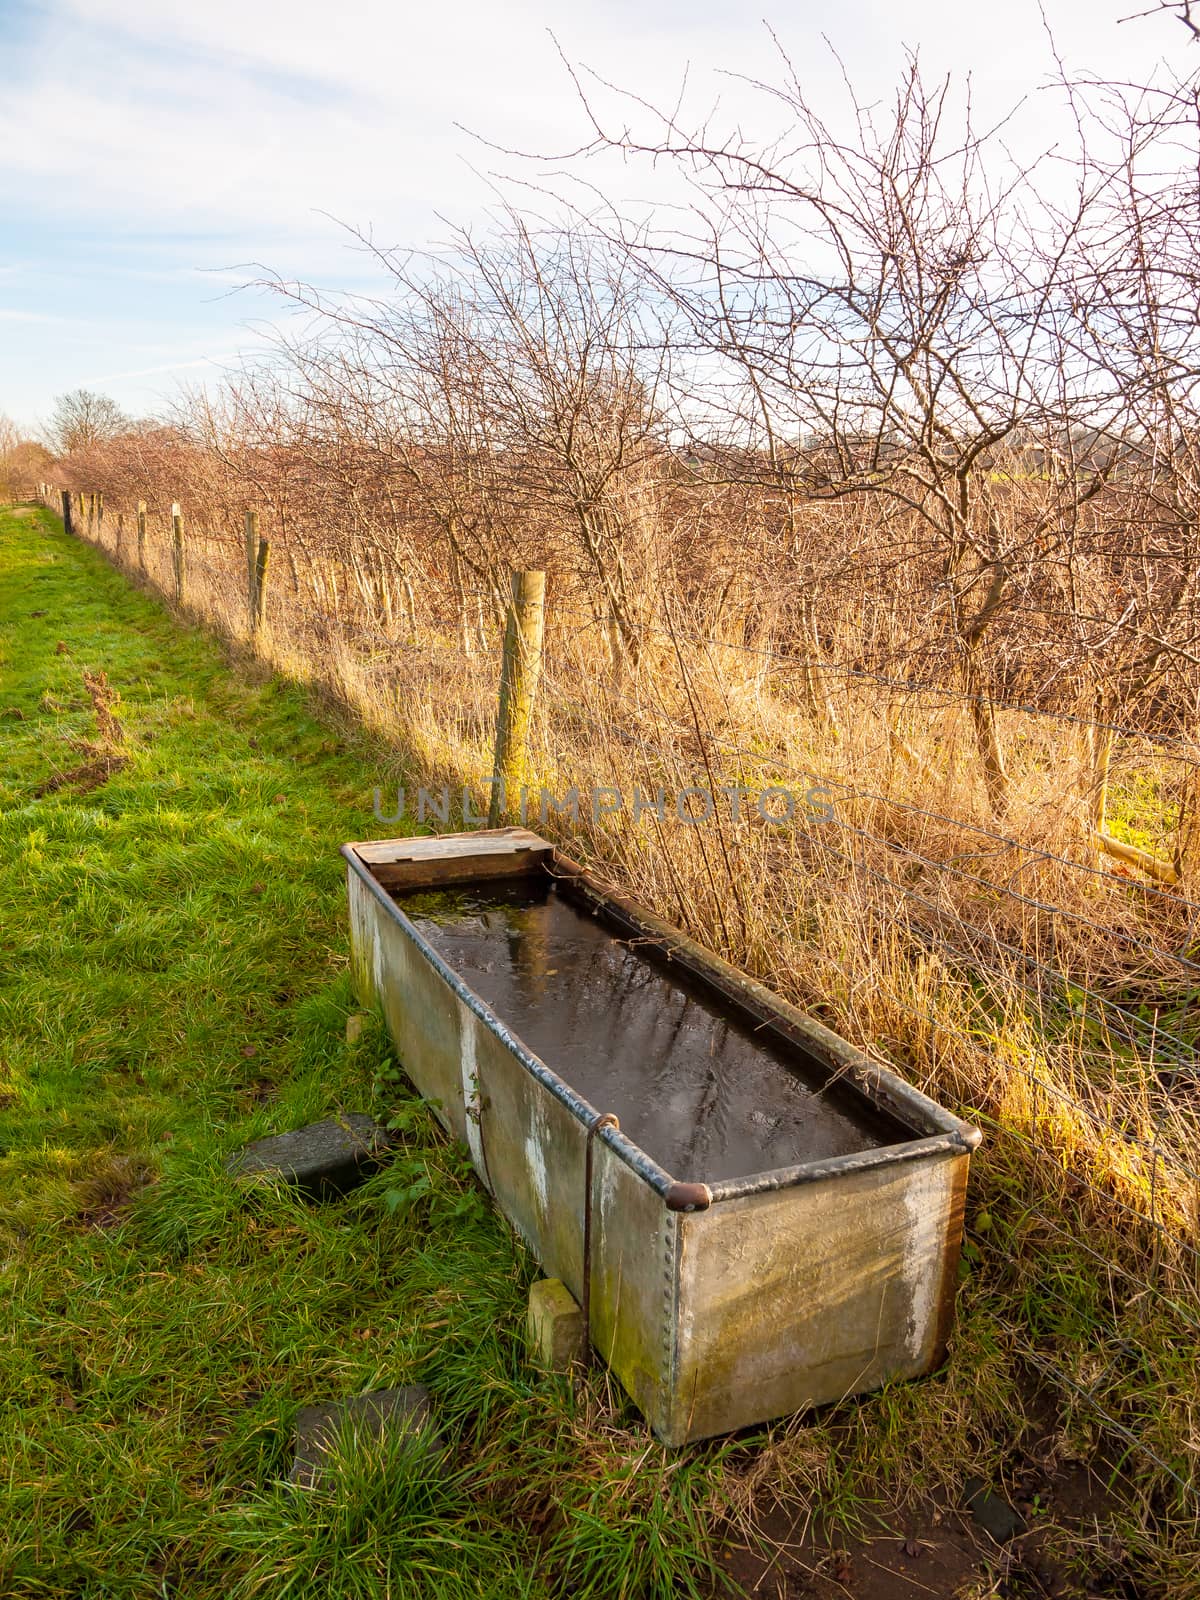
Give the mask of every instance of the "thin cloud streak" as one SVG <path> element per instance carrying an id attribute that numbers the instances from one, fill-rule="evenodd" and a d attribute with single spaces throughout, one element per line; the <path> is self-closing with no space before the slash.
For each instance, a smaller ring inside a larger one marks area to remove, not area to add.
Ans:
<path id="1" fill-rule="evenodd" d="M 142 378 L 178 371 L 207 367 L 219 367 L 221 363 L 236 360 L 241 352 L 236 348 L 213 355 L 191 360 L 178 361 L 149 367 L 109 373 L 84 379 L 85 385 L 95 385 Z"/>
<path id="2" fill-rule="evenodd" d="M 57 315 L 19 309 L 0 307 L 0 321 L 35 324 L 58 324 L 63 322 L 67 319 Z"/>

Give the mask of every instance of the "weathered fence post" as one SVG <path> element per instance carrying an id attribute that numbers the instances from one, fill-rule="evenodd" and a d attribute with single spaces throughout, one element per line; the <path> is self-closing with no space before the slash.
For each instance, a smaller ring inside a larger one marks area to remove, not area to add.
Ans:
<path id="1" fill-rule="evenodd" d="M 504 813 L 512 811 L 511 797 L 518 798 L 528 773 L 528 744 L 532 710 L 540 673 L 543 643 L 545 572 L 538 571 L 512 573 L 512 598 L 508 611 L 499 698 L 492 791 L 489 812 L 489 827 L 498 826 Z"/>
<path id="2" fill-rule="evenodd" d="M 104 513 L 103 492 L 99 491 L 93 497 L 96 514 L 96 519 L 97 539 L 100 539 Z"/>
<path id="3" fill-rule="evenodd" d="M 257 610 L 256 587 L 256 564 L 258 537 L 258 519 L 256 510 L 246 510 L 244 518 L 244 538 L 247 575 L 247 597 L 249 626 L 252 634 L 254 630 Z"/>
<path id="4" fill-rule="evenodd" d="M 173 545 L 173 561 L 176 603 L 182 606 L 184 598 L 185 579 L 184 556 L 183 521 L 180 505 L 173 502 L 171 510 Z"/>
<path id="5" fill-rule="evenodd" d="M 71 491 L 64 489 L 60 491 L 61 496 L 62 518 L 65 532 L 72 535 L 74 531 L 73 524 Z"/>
<path id="6" fill-rule="evenodd" d="M 259 539 L 257 511 L 249 510 L 245 513 L 244 535 L 247 570 L 247 586 L 249 625 L 252 639 L 259 632 L 265 613 L 265 598 L 269 559 L 269 541 Z"/>
<path id="7" fill-rule="evenodd" d="M 139 570 L 145 572 L 146 510 L 146 504 L 144 500 L 139 500 L 136 513 L 137 555 Z"/>
<path id="8" fill-rule="evenodd" d="M 86 497 L 83 491 L 78 491 L 78 507 L 80 531 L 80 536 L 85 537 L 91 532 L 87 517 L 87 510 Z"/>
<path id="9" fill-rule="evenodd" d="M 118 512 L 117 517 L 115 543 L 115 555 L 118 562 L 122 562 L 123 556 L 124 528 L 124 512 Z"/>
<path id="10" fill-rule="evenodd" d="M 270 544 L 268 540 L 260 539 L 257 548 L 254 578 L 254 606 L 252 622 L 252 631 L 256 635 L 264 620 Z"/>

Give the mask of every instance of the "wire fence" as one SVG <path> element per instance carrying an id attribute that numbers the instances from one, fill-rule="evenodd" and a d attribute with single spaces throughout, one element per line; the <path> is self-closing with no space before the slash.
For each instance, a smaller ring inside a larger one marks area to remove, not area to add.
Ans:
<path id="1" fill-rule="evenodd" d="M 987 810 L 977 768 L 961 759 L 978 696 L 655 622 L 638 633 L 644 670 L 620 673 L 602 607 L 550 606 L 532 764 L 538 780 L 524 800 L 523 820 L 555 835 L 740 965 L 748 966 L 985 1127 L 991 1241 L 1004 1240 L 992 1309 L 1012 1348 L 1071 1417 L 1087 1416 L 1157 1487 L 1195 1514 L 1200 1442 L 1183 1397 L 1163 1395 L 1172 1352 L 1193 1348 L 1200 1325 L 1200 1074 L 1197 1070 L 1200 899 L 1193 897 L 1183 817 L 1200 749 L 1115 722 L 988 699 L 1020 767 L 1003 818 Z M 339 573 L 314 574 L 292 553 L 257 622 L 245 551 L 232 531 L 183 534 L 163 507 L 145 516 L 72 495 L 73 530 L 196 618 L 289 670 L 321 682 L 402 739 L 429 780 L 479 793 L 488 776 L 502 640 L 479 595 L 431 626 Z M 1135 844 L 1097 838 L 1089 759 L 1101 739 L 1116 792 L 1176 814 Z M 621 791 L 620 809 L 577 797 Z M 773 815 L 766 795 L 791 796 L 786 816 Z M 64 492 L 44 485 L 41 500 L 57 512 Z M 1087 1267 L 1064 1287 L 1064 1260 Z M 899 727 L 924 743 L 906 752 Z"/>

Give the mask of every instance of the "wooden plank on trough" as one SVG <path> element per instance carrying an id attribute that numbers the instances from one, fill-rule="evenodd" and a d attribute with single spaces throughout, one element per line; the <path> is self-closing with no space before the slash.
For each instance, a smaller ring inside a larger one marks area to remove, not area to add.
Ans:
<path id="1" fill-rule="evenodd" d="M 381 886 L 391 890 L 490 880 L 520 875 L 541 869 L 552 858 L 552 847 L 546 840 L 526 829 L 514 827 L 471 834 L 400 839 L 356 844 L 352 849 Z"/>
<path id="2" fill-rule="evenodd" d="M 515 827 L 469 834 L 404 838 L 357 843 L 352 847 L 362 862 L 369 867 L 411 861 L 512 854 L 532 850 L 547 852 L 552 848 L 547 841 L 529 830 Z"/>

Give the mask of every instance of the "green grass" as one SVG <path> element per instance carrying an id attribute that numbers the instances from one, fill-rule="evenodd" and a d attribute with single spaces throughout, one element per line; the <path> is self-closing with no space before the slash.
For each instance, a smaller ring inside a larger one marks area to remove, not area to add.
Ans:
<path id="1" fill-rule="evenodd" d="M 6 1597 L 455 1596 L 653 1595 L 696 1592 L 716 1535 L 700 1517 L 721 1450 L 654 1486 L 628 1480 L 628 1449 L 648 1444 L 617 1400 L 608 1405 L 606 1440 L 591 1443 L 575 1415 L 603 1379 L 575 1394 L 527 1365 L 521 1330 L 532 1266 L 427 1115 L 409 1104 L 373 1022 L 351 1049 L 341 841 L 371 833 L 370 792 L 386 771 L 384 753 L 318 714 L 298 689 L 232 666 L 212 640 L 186 629 L 40 512 L 0 513 L 0 974 L 0 1438 L 0 1590 Z M 315 1206 L 277 1188 L 242 1193 L 222 1174 L 222 1157 L 253 1137 L 341 1111 L 398 1107 L 403 1143 L 395 1164 L 342 1202 Z M 331 1492 L 302 1495 L 285 1487 L 293 1413 L 302 1405 L 412 1380 L 429 1384 L 450 1455 L 436 1474 L 404 1459 L 405 1443 L 352 1454 Z M 83 673 L 106 673 L 117 729 L 104 739 Z"/>

